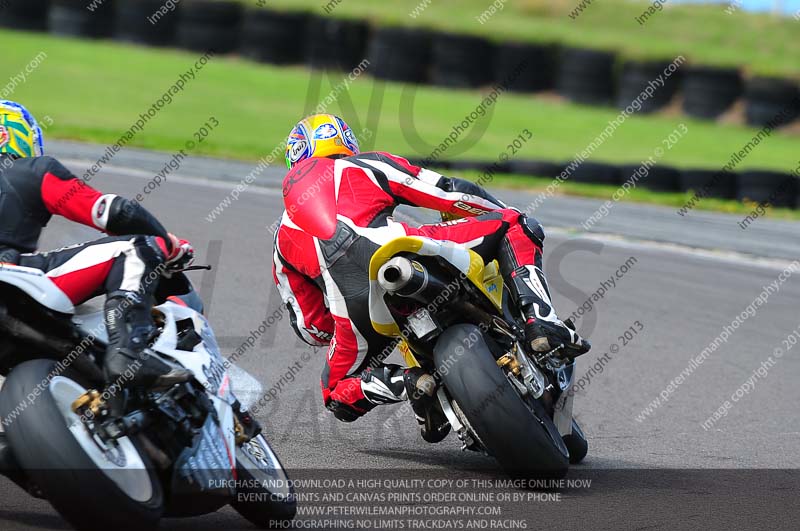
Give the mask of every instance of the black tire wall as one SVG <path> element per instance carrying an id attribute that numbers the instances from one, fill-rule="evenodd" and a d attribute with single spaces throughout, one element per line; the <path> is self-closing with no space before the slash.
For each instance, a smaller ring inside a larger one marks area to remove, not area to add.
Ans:
<path id="1" fill-rule="evenodd" d="M 509 91 L 533 92 L 555 88 L 561 95 L 580 104 L 628 106 L 645 88 L 650 80 L 662 75 L 669 63 L 656 61 L 629 61 L 620 64 L 615 53 L 577 48 L 560 49 L 557 45 L 509 42 L 494 44 L 483 38 L 399 27 L 371 27 L 364 21 L 338 19 L 252 7 L 245 9 L 241 3 L 218 0 L 183 0 L 154 24 L 147 19 L 164 6 L 164 0 L 106 0 L 92 12 L 76 0 L 7 0 L 0 25 L 23 30 L 48 30 L 55 34 L 91 38 L 112 36 L 119 40 L 152 45 L 174 45 L 195 51 L 238 52 L 253 60 L 276 64 L 308 64 L 312 67 L 350 71 L 364 59 L 369 59 L 368 73 L 378 79 L 411 83 L 427 83 L 456 88 L 471 88 L 503 83 Z M 682 98 L 685 113 L 696 118 L 715 119 L 727 110 L 743 96 L 747 124 L 758 127 L 784 125 L 800 118 L 800 88 L 797 81 L 768 77 L 752 77 L 743 82 L 739 69 L 688 65 L 672 75 L 642 105 L 641 113 L 656 112 L 677 97 Z M 708 196 L 762 201 L 770 197 L 784 174 L 771 171 L 749 170 L 737 174 L 722 174 L 708 190 Z M 704 184 L 718 172 L 711 170 L 675 169 L 657 164 L 638 184 L 648 189 L 671 192 L 704 189 Z M 575 168 L 569 180 L 619 185 L 631 176 L 638 166 L 587 162 Z M 512 159 L 500 166 L 512 174 L 557 178 L 566 165 L 559 161 Z M 441 161 L 429 165 L 440 169 L 493 169 L 496 161 Z M 800 201 L 800 190 L 790 182 L 783 197 L 773 202 L 776 206 L 796 207 Z"/>
<path id="2" fill-rule="evenodd" d="M 654 166 L 650 168 L 639 171 L 640 175 L 636 181 L 636 186 L 656 191 L 672 192 L 676 192 L 680 191 L 680 171 L 676 169 L 666 166 Z M 641 165 L 623 165 L 620 169 L 623 183 L 634 177 L 635 173 L 641 168 Z M 642 175 L 646 170 L 647 174 L 643 176 Z"/>
<path id="3" fill-rule="evenodd" d="M 514 159 L 509 162 L 509 171 L 513 174 L 536 177 L 545 177 L 554 178 L 558 176 L 564 171 L 565 163 L 560 163 L 548 161 L 524 159 Z"/>
<path id="4" fill-rule="evenodd" d="M 505 84 L 509 90 L 520 92 L 535 92 L 553 89 L 555 82 L 555 77 L 557 49 L 554 45 L 542 45 L 515 43 L 507 43 L 496 46 L 494 61 L 494 82 Z"/>
<path id="5" fill-rule="evenodd" d="M 800 116 L 800 89 L 797 84 L 791 81 L 774 78 L 756 77 L 747 81 L 745 87 L 746 119 L 748 124 L 756 126 L 764 126 L 770 124 L 774 127 L 790 123 Z"/>
<path id="6" fill-rule="evenodd" d="M 171 44 L 175 35 L 178 17 L 178 9 L 169 11 L 162 15 L 160 11 L 164 6 L 163 0 L 116 0 L 116 8 L 114 12 L 114 38 L 117 40 L 142 44 L 164 46 Z"/>
<path id="7" fill-rule="evenodd" d="M 48 13 L 50 6 L 50 0 L 7 0 L 8 2 L 0 17 L 0 26 L 22 30 L 43 31 L 47 29 L 48 21 Z"/>
<path id="8" fill-rule="evenodd" d="M 737 194 L 736 186 L 737 182 L 736 176 L 734 173 L 717 170 L 683 170 L 680 175 L 680 183 L 681 189 L 686 191 L 692 190 L 699 195 L 704 195 L 710 197 L 724 199 L 735 199 Z"/>
<path id="9" fill-rule="evenodd" d="M 413 29 L 388 27 L 376 29 L 373 33 L 368 52 L 372 74 L 375 78 L 410 83 L 424 83 L 428 81 L 430 74 L 431 48 L 431 36 L 429 32 Z"/>
<path id="10" fill-rule="evenodd" d="M 557 89 L 560 94 L 573 102 L 586 104 L 601 105 L 609 104 L 613 99 L 615 88 L 614 70 L 615 58 L 614 53 L 585 49 L 569 48 L 564 50 L 561 55 L 557 83 Z"/>
<path id="11" fill-rule="evenodd" d="M 77 37 L 98 38 L 110 36 L 113 32 L 114 0 L 107 0 L 96 7 L 94 11 L 89 11 L 84 3 L 71 0 L 53 0 L 48 13 L 47 24 L 49 32 L 58 35 Z"/>
<path id="12" fill-rule="evenodd" d="M 495 174 L 509 173 L 510 167 L 507 162 L 495 162 L 475 160 L 456 160 L 451 162 L 449 169 L 456 175 L 461 171 L 466 170 L 472 170 L 481 172 L 485 181 L 492 178 Z M 478 175 L 478 180 L 482 177 Z"/>
<path id="13" fill-rule="evenodd" d="M 686 69 L 682 86 L 684 99 L 683 104 L 683 109 L 686 114 L 694 117 L 711 119 L 716 118 L 727 110 L 742 95 L 742 82 L 739 70 L 713 67 L 692 67 Z"/>
<path id="14" fill-rule="evenodd" d="M 635 112 L 647 113 L 654 112 L 669 104 L 679 88 L 680 70 L 667 77 L 663 77 L 663 86 L 659 85 L 659 76 L 663 76 L 669 62 L 644 62 L 628 61 L 623 65 L 619 83 L 619 89 L 616 99 L 616 104 L 619 109 L 625 109 L 645 91 L 648 86 L 653 86 L 652 95 L 640 102 L 641 109 Z"/>
<path id="15" fill-rule="evenodd" d="M 297 35 L 306 35 L 310 17 L 304 13 L 285 13 L 262 9 L 251 9 L 246 11 L 243 19 L 241 37 L 241 54 L 257 61 L 275 64 L 298 64 L 303 62 L 306 54 L 304 39 L 298 39 Z"/>
<path id="16" fill-rule="evenodd" d="M 575 48 L 561 49 L 557 44 L 506 42 L 494 43 L 482 37 L 399 27 L 376 27 L 367 20 L 348 20 L 299 12 L 286 12 L 267 9 L 232 0 L 181 0 L 155 23 L 148 19 L 165 7 L 165 0 L 105 0 L 90 12 L 87 7 L 89 0 L 5 0 L 0 26 L 23 30 L 50 30 L 53 34 L 92 38 L 114 36 L 117 40 L 157 46 L 174 45 L 187 50 L 238 53 L 257 61 L 278 64 L 298 64 L 304 62 L 313 68 L 349 71 L 368 58 L 368 70 L 375 78 L 410 83 L 429 83 L 444 87 L 473 88 L 502 83 L 507 90 L 528 93 L 554 89 L 569 101 L 589 105 L 626 107 L 670 64 L 664 61 L 622 61 L 614 52 Z M 705 119 L 716 119 L 744 95 L 748 125 L 785 125 L 800 118 L 800 91 L 796 80 L 754 77 L 744 83 L 739 69 L 695 65 L 683 67 L 642 103 L 641 113 L 655 112 L 667 106 L 677 93 L 682 97 L 685 115 Z M 776 122 L 774 118 L 782 113 L 784 117 Z"/>
<path id="17" fill-rule="evenodd" d="M 433 36 L 432 53 L 432 69 L 431 82 L 435 85 L 458 88 L 472 88 L 487 85 L 492 81 L 493 73 L 489 66 L 492 62 L 494 51 L 493 47 L 487 40 L 477 37 L 441 33 Z"/>
<path id="18" fill-rule="evenodd" d="M 738 175 L 737 188 L 737 198 L 741 201 L 746 200 L 758 202 L 769 202 L 772 206 L 792 208 L 796 206 L 800 179 L 789 174 L 767 171 L 744 171 Z"/>
<path id="19" fill-rule="evenodd" d="M 619 168 L 615 165 L 603 163 L 584 161 L 577 166 L 570 174 L 569 179 L 574 182 L 614 185 L 618 185 L 622 184 L 622 175 Z"/>
<path id="20" fill-rule="evenodd" d="M 313 68 L 346 71 L 351 71 L 366 58 L 366 48 L 368 29 L 366 23 L 360 21 L 335 19 L 320 17 L 312 17 L 308 24 L 307 37 L 307 52 L 306 57 L 308 65 Z"/>
<path id="21" fill-rule="evenodd" d="M 241 4 L 215 0 L 184 0 L 179 6 L 175 43 L 181 48 L 199 52 L 212 51 L 216 53 L 229 53 L 238 49 L 239 41 L 239 25 L 243 10 Z"/>

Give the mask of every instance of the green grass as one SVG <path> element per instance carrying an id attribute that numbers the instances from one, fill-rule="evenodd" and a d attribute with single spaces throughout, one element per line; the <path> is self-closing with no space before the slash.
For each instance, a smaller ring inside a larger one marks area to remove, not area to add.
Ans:
<path id="1" fill-rule="evenodd" d="M 198 54 L 142 48 L 107 42 L 94 42 L 4 31 L 0 33 L 6 53 L 0 68 L 0 81 L 18 72 L 41 50 L 48 56 L 12 96 L 24 103 L 37 115 L 50 115 L 55 122 L 48 130 L 48 136 L 105 143 L 115 141 L 196 59 Z M 146 127 L 132 142 L 142 147 L 171 151 L 179 149 L 212 114 L 222 123 L 200 147 L 205 154 L 255 159 L 282 143 L 294 123 L 324 99 L 345 76 L 335 73 L 326 78 L 301 68 L 277 68 L 225 57 L 214 58 Z M 484 95 L 476 91 L 455 91 L 426 87 L 417 88 L 377 82 L 363 75 L 327 110 L 342 114 L 356 131 L 368 126 L 375 134 L 362 145 L 409 155 L 425 156 L 450 133 L 451 129 L 478 105 Z M 460 145 L 447 151 L 445 158 L 496 159 L 523 129 L 528 128 L 534 135 L 515 156 L 522 158 L 569 159 L 586 147 L 618 113 L 614 109 L 582 106 L 527 96 L 502 94 L 493 110 L 469 129 L 486 129 L 482 136 L 463 153 Z M 721 168 L 735 150 L 740 149 L 758 130 L 751 128 L 662 115 L 630 117 L 592 156 L 593 161 L 638 162 L 648 157 L 681 122 L 690 132 L 662 157 L 660 162 L 685 167 Z M 798 138 L 780 130 L 753 150 L 740 168 L 759 167 L 787 171 L 796 166 Z M 400 109 L 402 96 L 413 96 L 413 115 Z M 411 130 L 416 130 L 427 147 L 414 142 Z M 318 82 L 317 96 L 308 88 Z M 370 106 L 380 110 L 370 115 Z"/>
<path id="2" fill-rule="evenodd" d="M 631 189 L 622 201 L 666 206 L 678 208 L 683 207 L 692 196 L 692 192 L 669 193 L 665 192 L 656 192 L 642 188 Z M 607 200 L 618 190 L 619 186 L 581 183 L 566 181 L 559 186 L 557 194 L 584 197 L 588 197 Z M 491 181 L 491 186 L 524 190 L 530 193 L 544 191 L 554 179 L 542 177 L 526 177 L 522 178 L 518 176 L 498 174 Z M 713 198 L 705 198 L 696 204 L 695 208 L 699 210 L 722 212 L 741 215 L 743 219 L 757 207 L 757 203 L 749 201 L 744 203 L 739 201 Z M 775 219 L 792 220 L 800 220 L 800 210 L 784 208 L 768 208 L 765 216 Z M 488 185 L 486 178 L 477 172 L 469 171 L 463 173 L 463 177 Z"/>
<path id="3" fill-rule="evenodd" d="M 36 116 L 51 116 L 53 123 L 47 130 L 46 137 L 88 141 L 106 144 L 114 142 L 175 82 L 181 72 L 190 69 L 199 55 L 179 51 L 154 50 L 108 42 L 96 42 L 57 38 L 45 35 L 0 31 L 5 53 L 0 69 L 0 81 L 18 73 L 42 50 L 48 57 L 10 97 L 27 105 Z M 221 123 L 199 147 L 198 154 L 255 160 L 282 144 L 294 123 L 328 95 L 332 86 L 344 79 L 340 73 L 323 78 L 317 96 L 307 87 L 316 76 L 303 68 L 277 68 L 226 57 L 215 58 L 132 140 L 131 145 L 170 152 L 179 150 L 211 115 Z M 368 126 L 375 134 L 361 146 L 408 155 L 427 156 L 431 150 L 409 139 L 412 126 L 430 147 L 438 143 L 482 100 L 478 91 L 451 91 L 427 87 L 405 89 L 402 85 L 377 83 L 363 75 L 327 110 L 342 114 L 356 131 Z M 582 150 L 618 113 L 612 109 L 580 106 L 527 96 L 502 94 L 493 111 L 469 129 L 486 128 L 481 138 L 462 153 L 459 146 L 449 149 L 445 158 L 496 159 L 525 127 L 534 134 L 516 156 L 520 158 L 569 159 Z M 689 133 L 659 160 L 676 166 L 719 168 L 756 133 L 755 129 L 662 115 L 655 117 L 631 117 L 591 156 L 591 161 L 638 162 L 648 157 L 681 122 L 687 125 Z M 798 166 L 798 138 L 780 130 L 761 143 L 739 167 L 768 168 L 786 172 Z M 413 95 L 413 119 L 400 108 L 403 95 Z M 370 103 L 381 112 L 369 116 Z"/>
<path id="4" fill-rule="evenodd" d="M 511 40 L 566 43 L 570 45 L 617 50 L 627 57 L 670 58 L 682 53 L 693 62 L 746 67 L 747 71 L 794 76 L 800 75 L 800 22 L 765 14 L 753 14 L 740 10 L 728 15 L 720 5 L 672 5 L 668 2 L 663 10 L 651 16 L 641 26 L 636 20 L 651 2 L 616 0 L 593 0 L 575 20 L 568 16 L 581 0 L 506 0 L 503 8 L 482 25 L 476 18 L 493 4 L 491 0 L 432 0 L 424 11 L 413 19 L 410 14 L 423 0 L 362 1 L 342 0 L 329 15 L 351 18 L 366 18 L 376 23 L 409 26 L 422 26 L 457 32 L 483 35 L 494 40 Z M 326 0 L 269 0 L 268 8 L 302 9 L 322 14 Z M 256 0 L 244 0 L 249 4 L 255 4 Z"/>

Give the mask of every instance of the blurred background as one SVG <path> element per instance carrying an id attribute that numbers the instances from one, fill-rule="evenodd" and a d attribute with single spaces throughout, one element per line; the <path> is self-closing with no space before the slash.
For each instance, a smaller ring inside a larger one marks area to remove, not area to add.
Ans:
<path id="1" fill-rule="evenodd" d="M 710 197 L 697 208 L 745 213 L 785 184 L 768 215 L 796 219 L 799 196 L 797 182 L 800 103 L 800 0 L 730 2 L 587 0 L 400 0 L 368 3 L 351 0 L 259 0 L 239 1 L 167 0 L 7 0 L 0 2 L 0 36 L 5 56 L 0 68 L 0 96 L 21 101 L 39 117 L 47 116 L 47 137 L 112 144 L 183 76 L 187 78 L 203 52 L 214 52 L 196 72 L 127 145 L 172 152 L 180 149 L 211 113 L 220 124 L 194 153 L 256 161 L 274 153 L 269 162 L 281 165 L 279 150 L 290 128 L 301 116 L 319 110 L 342 114 L 361 137 L 362 148 L 387 150 L 479 180 L 489 171 L 497 184 L 540 190 L 568 168 L 569 178 L 558 192 L 606 198 L 646 163 L 648 176 L 625 199 L 680 207 L 700 188 Z"/>

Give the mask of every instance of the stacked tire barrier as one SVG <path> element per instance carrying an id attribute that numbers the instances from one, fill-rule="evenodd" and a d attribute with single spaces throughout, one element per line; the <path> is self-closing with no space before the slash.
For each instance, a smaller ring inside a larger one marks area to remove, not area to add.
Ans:
<path id="1" fill-rule="evenodd" d="M 624 109 L 631 105 L 642 92 L 668 68 L 669 62 L 650 62 L 628 61 L 623 64 L 618 86 L 616 102 L 618 108 Z M 679 71 L 664 80 L 664 85 L 654 92 L 652 96 L 640 103 L 640 108 L 636 112 L 649 113 L 657 111 L 668 105 L 678 91 L 680 86 L 681 72 Z"/>
<path id="2" fill-rule="evenodd" d="M 233 52 L 238 50 L 240 33 L 240 23 L 243 13 L 242 4 L 211 0 L 201 2 L 188 2 L 180 4 L 176 29 L 176 44 L 182 48 L 200 52 L 211 51 L 219 54 Z"/>
<path id="3" fill-rule="evenodd" d="M 315 17 L 311 17 L 309 24 L 309 33 L 314 39 L 307 39 L 306 57 L 308 65 L 313 68 L 348 71 L 355 67 L 364 59 L 368 33 L 368 25 L 360 21 Z"/>
<path id="4" fill-rule="evenodd" d="M 603 105 L 611 103 L 615 90 L 615 82 L 614 71 L 615 57 L 613 53 L 594 50 L 576 49 L 565 49 L 562 54 L 558 75 L 557 88 L 560 94 L 574 102 L 593 105 Z"/>
<path id="5" fill-rule="evenodd" d="M 543 45 L 520 43 L 507 43 L 496 46 L 494 59 L 494 80 L 505 80 L 510 79 L 508 89 L 517 92 L 539 92 L 553 89 L 555 84 L 558 49 L 553 45 Z"/>
<path id="6" fill-rule="evenodd" d="M 722 199 L 736 199 L 737 193 L 737 177 L 735 173 L 722 171 L 689 169 L 681 172 L 680 177 L 680 186 L 682 190 L 703 190 L 708 197 Z"/>
<path id="7" fill-rule="evenodd" d="M 389 27 L 374 29 L 369 49 L 369 58 L 372 74 L 377 78 L 392 81 L 412 83 L 423 83 L 429 79 L 432 36 L 428 31 Z"/>
<path id="8" fill-rule="evenodd" d="M 587 183 L 621 187 L 626 182 L 635 182 L 636 187 L 659 192 L 681 193 L 693 192 L 702 197 L 764 203 L 768 203 L 773 207 L 800 209 L 800 169 L 796 175 L 768 170 L 745 170 L 738 173 L 704 169 L 678 169 L 664 165 L 655 165 L 647 169 L 638 164 L 613 164 L 585 161 L 579 164 L 539 160 L 515 159 L 500 165 L 487 161 L 469 160 L 449 161 L 437 161 L 431 164 L 438 169 L 457 175 L 459 171 L 472 171 L 479 172 L 478 182 L 489 183 L 496 174 L 507 173 L 519 176 L 558 179 L 563 182 Z M 420 159 L 410 156 L 409 161 L 421 163 Z"/>
<path id="9" fill-rule="evenodd" d="M 770 171 L 743 171 L 738 175 L 737 190 L 737 199 L 742 200 L 749 200 L 759 202 L 768 202 L 774 206 L 790 208 L 798 208 L 798 193 L 800 189 L 800 181 L 792 176 Z"/>
<path id="10" fill-rule="evenodd" d="M 154 15 L 163 5 L 163 0 L 115 0 L 116 6 L 114 14 L 114 38 L 117 40 L 153 46 L 167 46 L 173 43 L 177 22 L 177 12 L 173 11 L 160 15 Z"/>
<path id="11" fill-rule="evenodd" d="M 680 171 L 674 168 L 667 166 L 653 166 L 648 171 L 646 177 L 642 179 L 643 186 L 649 190 L 665 192 L 676 192 L 681 191 L 680 180 Z M 641 174 L 639 165 L 622 165 L 620 169 L 622 181 L 624 182 L 638 174 Z"/>
<path id="12" fill-rule="evenodd" d="M 716 118 L 728 109 L 742 95 L 742 81 L 738 70 L 709 67 L 690 67 L 684 76 L 683 91 L 684 98 L 683 109 L 686 114 L 699 118 Z"/>
<path id="13" fill-rule="evenodd" d="M 23 30 L 43 31 L 47 29 L 47 16 L 50 5 L 49 0 L 8 0 L 4 12 L 0 18 L 0 25 L 7 27 Z"/>
<path id="14" fill-rule="evenodd" d="M 114 9 L 113 1 L 108 1 L 99 5 L 92 11 L 87 10 L 86 7 L 71 0 L 52 0 L 50 6 L 47 17 L 47 27 L 49 32 L 59 35 L 94 38 L 109 37 L 112 33 Z"/>
<path id="15" fill-rule="evenodd" d="M 302 39 L 298 39 L 297 35 L 303 35 L 307 33 L 310 17 L 303 13 L 283 13 L 264 10 L 256 10 L 247 13 L 242 26 L 241 41 L 241 52 L 244 56 L 257 61 L 281 65 L 302 63 L 305 56 L 305 48 Z"/>
<path id="16" fill-rule="evenodd" d="M 169 5 L 163 0 L 108 0 L 93 3 L 70 0 L 5 0 L 0 18 L 0 26 L 27 31 L 44 31 L 72 37 L 107 38 L 153 46 L 173 46 L 187 50 L 237 53 L 256 61 L 280 65 L 300 65 L 345 71 L 351 70 L 366 57 L 369 61 L 368 73 L 377 79 L 414 84 L 431 84 L 455 88 L 477 88 L 503 82 L 510 91 L 529 93 L 554 90 L 570 101 L 591 105 L 611 105 L 625 110 L 670 64 L 664 61 L 622 61 L 614 52 L 560 47 L 554 44 L 506 42 L 496 43 L 477 37 L 401 27 L 373 27 L 364 21 L 324 17 L 304 12 L 282 12 L 221 0 L 184 0 Z M 680 95 L 684 112 L 696 118 L 715 119 L 727 111 L 743 98 L 746 122 L 756 127 L 786 125 L 800 118 L 800 88 L 795 80 L 763 77 L 743 78 L 739 69 L 690 65 L 663 79 L 663 84 L 635 110 L 644 114 L 659 111 Z M 800 180 L 791 174 L 750 170 L 736 173 L 655 166 L 637 180 L 637 186 L 664 192 L 702 191 L 703 196 L 763 202 L 789 208 L 800 208 Z M 619 186 L 640 171 L 639 166 L 587 162 L 568 166 L 568 162 L 515 159 L 499 165 L 494 161 L 437 161 L 438 168 L 455 171 L 475 170 L 487 175 L 499 173 L 556 178 L 570 166 L 569 181 Z"/>
<path id="17" fill-rule="evenodd" d="M 584 161 L 571 171 L 570 179 L 572 182 L 614 185 L 618 185 L 623 182 L 620 168 L 614 165 L 605 163 Z"/>
<path id="18" fill-rule="evenodd" d="M 473 88 L 487 85 L 492 82 L 493 72 L 487 66 L 492 64 L 493 56 L 493 47 L 487 40 L 477 37 L 439 33 L 433 36 L 431 59 L 431 82 L 436 85 L 448 87 L 462 87 Z"/>
<path id="19" fill-rule="evenodd" d="M 759 77 L 755 77 L 748 80 L 745 87 L 746 120 L 749 125 L 763 126 L 776 119 L 780 125 L 787 124 L 800 117 L 800 89 L 797 84 L 782 79 Z"/>
<path id="20" fill-rule="evenodd" d="M 87 38 L 112 37 L 118 40 L 157 46 L 171 45 L 195 51 L 213 50 L 217 53 L 238 53 L 256 61 L 281 65 L 305 63 L 311 67 L 348 71 L 365 59 L 369 60 L 369 73 L 378 79 L 459 88 L 481 87 L 510 80 L 508 90 L 527 93 L 554 90 L 568 100 L 587 105 L 611 105 L 625 110 L 661 74 L 669 63 L 654 61 L 624 61 L 614 52 L 562 47 L 553 44 L 505 42 L 492 42 L 480 37 L 401 27 L 373 27 L 365 21 L 331 18 L 305 12 L 284 12 L 250 6 L 231 0 L 183 0 L 171 3 L 160 0 L 83 0 L 5 0 L 0 26 Z M 744 79 L 739 69 L 693 65 L 680 68 L 636 107 L 635 112 L 650 113 L 664 108 L 679 94 L 685 114 L 702 119 L 716 119 L 743 97 L 747 124 L 756 126 L 785 125 L 800 118 L 800 89 L 796 80 L 756 77 Z"/>

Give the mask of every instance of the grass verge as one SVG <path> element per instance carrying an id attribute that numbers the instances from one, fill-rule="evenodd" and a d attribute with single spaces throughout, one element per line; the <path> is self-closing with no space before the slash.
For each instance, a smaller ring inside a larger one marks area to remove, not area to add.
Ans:
<path id="1" fill-rule="evenodd" d="M 478 91 L 440 89 L 379 82 L 364 74 L 348 85 L 347 74 L 312 72 L 303 68 L 279 68 L 228 57 L 215 57 L 132 139 L 131 145 L 167 151 L 179 150 L 212 114 L 221 123 L 198 148 L 201 153 L 256 160 L 282 143 L 294 123 L 326 100 L 335 99 L 325 110 L 341 114 L 357 132 L 368 127 L 374 134 L 363 141 L 362 149 L 378 148 L 412 156 L 427 157 L 486 96 Z M 116 141 L 197 59 L 198 54 L 145 48 L 113 43 L 56 38 L 47 35 L 0 31 L 5 53 L 0 69 L 0 80 L 19 74 L 40 51 L 48 55 L 9 96 L 27 105 L 35 115 L 52 117 L 53 123 L 47 132 L 48 136 L 104 143 Z M 583 106 L 503 92 L 483 117 L 479 116 L 441 158 L 495 159 L 505 152 L 513 157 L 568 161 L 588 146 L 619 113 L 614 109 Z M 720 168 L 758 132 L 755 128 L 663 115 L 630 117 L 592 153 L 591 160 L 636 164 L 652 156 L 658 147 L 665 151 L 658 162 L 681 167 Z M 740 163 L 739 168 L 762 168 L 789 172 L 797 163 L 797 136 L 778 130 L 765 139 Z M 512 154 L 507 145 L 528 128 L 534 136 Z M 689 132 L 672 145 L 666 139 L 683 123 Z"/>
<path id="2" fill-rule="evenodd" d="M 180 51 L 157 50 L 120 44 L 59 38 L 40 34 L 0 31 L 6 54 L 0 66 L 0 80 L 17 77 L 37 54 L 47 54 L 21 83 L 0 84 L 3 95 L 23 103 L 41 119 L 48 115 L 52 121 L 45 134 L 49 137 L 112 144 L 195 63 L 199 55 Z M 336 72 L 325 76 L 300 68 L 278 68 L 227 57 L 216 57 L 143 127 L 128 145 L 169 152 L 183 150 L 196 131 L 213 116 L 220 122 L 193 153 L 252 160 L 265 156 L 282 144 L 293 124 L 342 86 L 347 76 Z M 457 91 L 381 83 L 363 75 L 351 83 L 326 110 L 343 115 L 357 132 L 369 128 L 373 134 L 362 142 L 364 149 L 380 149 L 410 156 L 426 157 L 485 97 L 479 91 Z M 477 119 L 443 158 L 495 159 L 504 153 L 519 158 L 570 159 L 586 147 L 617 115 L 617 110 L 582 106 L 519 95 L 502 94 L 486 115 Z M 653 156 L 657 148 L 665 150 L 657 162 L 682 167 L 720 168 L 757 133 L 756 129 L 661 115 L 629 117 L 593 154 L 589 160 L 634 164 Z M 759 144 L 737 168 L 763 168 L 786 172 L 798 166 L 797 137 L 778 130 Z M 509 146 L 527 128 L 533 137 L 522 144 L 516 154 L 510 153 Z M 665 141 L 683 122 L 688 132 L 667 149 Z M 569 183 L 567 194 L 580 191 L 583 185 Z M 535 180 L 519 180 L 520 186 L 531 187 Z M 476 141 L 465 141 L 476 132 Z"/>

